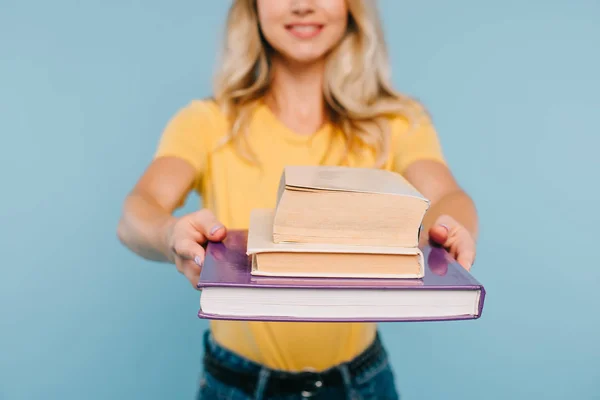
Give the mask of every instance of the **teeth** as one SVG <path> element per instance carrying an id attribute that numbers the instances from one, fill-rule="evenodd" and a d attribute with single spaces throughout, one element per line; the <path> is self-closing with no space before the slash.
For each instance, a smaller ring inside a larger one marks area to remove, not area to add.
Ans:
<path id="1" fill-rule="evenodd" d="M 315 31 L 319 28 L 315 26 L 308 26 L 304 25 L 306 26 L 293 26 L 292 29 L 300 33 L 310 33 Z"/>

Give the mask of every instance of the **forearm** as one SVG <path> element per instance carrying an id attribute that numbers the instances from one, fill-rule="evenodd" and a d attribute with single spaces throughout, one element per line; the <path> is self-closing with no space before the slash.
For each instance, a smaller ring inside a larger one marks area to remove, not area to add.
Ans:
<path id="1" fill-rule="evenodd" d="M 169 256 L 170 252 L 167 239 L 168 230 L 175 218 L 166 210 L 148 196 L 135 192 L 128 196 L 124 203 L 123 212 L 118 228 L 118 235 L 119 239 L 124 245 L 137 254 L 149 260 L 164 262 L 170 262 Z"/>
<path id="2" fill-rule="evenodd" d="M 433 203 L 424 218 L 422 231 L 425 236 L 440 215 L 446 215 L 450 216 L 467 229 L 475 241 L 477 239 L 478 231 L 478 218 L 476 208 L 471 198 L 463 190 L 457 190 L 442 197 L 437 202 Z"/>

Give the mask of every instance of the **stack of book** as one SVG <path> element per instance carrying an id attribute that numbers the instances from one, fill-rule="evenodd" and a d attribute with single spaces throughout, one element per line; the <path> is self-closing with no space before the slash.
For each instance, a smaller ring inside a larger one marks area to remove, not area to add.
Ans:
<path id="1" fill-rule="evenodd" d="M 256 209 L 252 211 L 248 231 L 231 231 L 222 243 L 210 243 L 198 286 L 202 290 L 199 317 L 213 319 L 287 321 L 416 321 L 478 318 L 481 314 L 485 292 L 484 287 L 442 249 L 429 247 L 419 248 L 419 234 L 423 218 L 429 207 L 429 201 L 399 174 L 383 170 L 343 167 L 289 166 L 283 170 L 275 209 Z"/>

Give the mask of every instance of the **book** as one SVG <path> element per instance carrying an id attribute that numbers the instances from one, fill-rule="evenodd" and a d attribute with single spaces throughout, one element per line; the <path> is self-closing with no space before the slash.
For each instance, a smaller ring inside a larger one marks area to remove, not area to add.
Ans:
<path id="1" fill-rule="evenodd" d="M 207 245 L 205 262 L 197 286 L 201 289 L 199 317 L 205 319 L 222 320 L 324 322 L 404 322 L 478 319 L 482 314 L 485 296 L 485 288 L 441 248 L 426 246 L 422 248 L 425 262 L 425 273 L 422 279 L 389 279 L 255 276 L 251 274 L 251 256 L 247 255 L 248 230 L 231 230 L 223 242 L 211 242 Z"/>
<path id="2" fill-rule="evenodd" d="M 291 242 L 408 247 L 416 247 L 423 218 L 430 205 L 429 201 L 398 173 L 379 169 L 332 166 L 286 166 L 283 171 L 278 189 L 273 228 L 273 239 L 274 243 Z"/>
<path id="3" fill-rule="evenodd" d="M 306 277 L 359 277 L 382 278 L 421 278 L 424 274 L 424 262 L 421 250 L 417 247 L 366 246 L 344 245 L 334 245 L 327 243 L 273 243 L 272 237 L 274 210 L 270 209 L 255 209 L 251 211 L 248 237 L 247 252 L 251 257 L 251 275 Z"/>

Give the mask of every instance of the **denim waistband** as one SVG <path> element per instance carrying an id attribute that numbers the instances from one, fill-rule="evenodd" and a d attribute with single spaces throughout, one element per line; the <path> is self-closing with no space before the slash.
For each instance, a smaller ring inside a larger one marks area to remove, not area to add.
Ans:
<path id="1" fill-rule="evenodd" d="M 245 381 L 246 385 L 243 389 L 255 398 L 261 398 L 275 382 L 279 382 L 279 390 L 283 382 L 302 380 L 303 391 L 318 390 L 321 385 L 328 381 L 349 388 L 355 383 L 368 380 L 375 373 L 387 365 L 387 354 L 382 344 L 378 332 L 373 343 L 359 355 L 353 359 L 319 372 L 290 372 L 268 368 L 251 360 L 245 358 L 219 345 L 213 338 L 209 330 L 204 333 L 205 359 L 205 367 L 210 366 L 227 370 L 231 371 L 231 374 L 221 373 L 224 377 L 233 374 L 240 375 L 239 381 Z"/>

